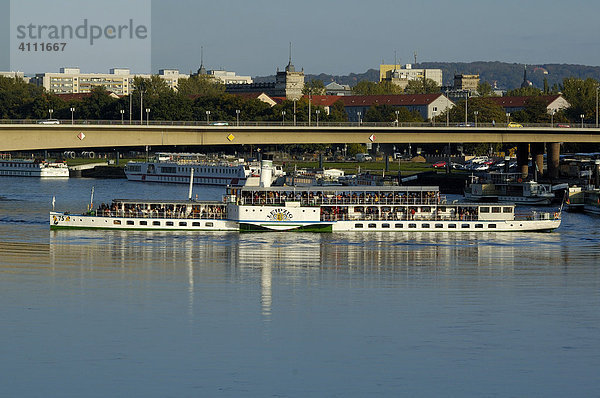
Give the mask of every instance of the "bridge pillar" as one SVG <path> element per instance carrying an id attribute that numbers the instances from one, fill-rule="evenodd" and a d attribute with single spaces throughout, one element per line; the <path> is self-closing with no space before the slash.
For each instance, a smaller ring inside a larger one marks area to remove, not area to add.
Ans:
<path id="1" fill-rule="evenodd" d="M 523 180 L 527 178 L 529 170 L 528 169 L 529 145 L 530 144 L 524 143 L 518 143 L 517 146 L 517 165 L 521 172 Z"/>
<path id="2" fill-rule="evenodd" d="M 539 177 L 543 176 L 544 166 L 543 158 L 544 152 L 544 143 L 531 143 L 530 148 L 532 159 L 532 166 L 536 166 L 537 172 L 537 176 Z"/>
<path id="3" fill-rule="evenodd" d="M 548 176 L 552 179 L 557 179 L 559 175 L 560 146 L 560 143 L 547 143 L 547 156 Z"/>

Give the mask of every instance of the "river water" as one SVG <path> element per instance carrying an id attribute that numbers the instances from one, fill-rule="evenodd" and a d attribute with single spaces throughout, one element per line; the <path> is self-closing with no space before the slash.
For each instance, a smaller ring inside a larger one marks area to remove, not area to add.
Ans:
<path id="1" fill-rule="evenodd" d="M 583 397 L 600 396 L 600 218 L 566 213 L 561 228 L 552 233 L 333 233 L 191 233 L 92 231 L 49 231 L 48 212 L 54 195 L 57 210 L 83 211 L 95 186 L 95 204 L 118 198 L 181 199 L 187 197 L 187 186 L 133 183 L 123 180 L 70 179 L 61 181 L 0 177 L 0 298 L 1 302 L 0 355 L 0 395 L 15 397 L 123 397 L 272 396 L 276 397 L 457 396 L 530 396 Z M 218 199 L 223 192 L 217 188 L 195 188 L 201 199 Z"/>

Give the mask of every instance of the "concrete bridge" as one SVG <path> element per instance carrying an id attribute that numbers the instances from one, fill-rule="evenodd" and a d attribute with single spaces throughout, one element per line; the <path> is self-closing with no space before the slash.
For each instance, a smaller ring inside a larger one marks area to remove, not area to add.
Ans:
<path id="1" fill-rule="evenodd" d="M 0 151 L 10 151 L 54 149 L 109 148 L 127 147 L 190 146 L 255 144 L 310 144 L 373 143 L 387 144 L 410 143 L 523 143 L 569 142 L 584 143 L 600 143 L 600 128 L 554 128 L 550 126 L 541 126 L 517 128 L 497 127 L 450 127 L 425 125 L 421 124 L 409 126 L 358 126 L 354 123 L 345 125 L 312 126 L 252 125 L 240 126 L 216 125 L 179 125 L 159 124 L 143 125 L 67 124 L 48 125 L 34 124 L 0 124 Z"/>
<path id="2" fill-rule="evenodd" d="M 326 144 L 359 143 L 391 144 L 406 143 L 504 143 L 517 144 L 518 162 L 524 175 L 528 172 L 527 165 L 530 152 L 539 170 L 543 170 L 544 143 L 548 151 L 548 174 L 552 177 L 557 177 L 561 142 L 582 143 L 600 143 L 600 129 L 591 127 L 557 128 L 550 125 L 515 128 L 489 126 L 477 127 L 451 127 L 422 124 L 394 126 L 345 124 L 312 126 L 297 126 L 269 124 L 257 124 L 238 126 L 222 125 L 190 124 L 171 122 L 161 124 L 137 125 L 103 124 L 0 124 L 0 151 L 20 151 L 24 150 L 128 147 L 193 146 L 256 144 Z"/>

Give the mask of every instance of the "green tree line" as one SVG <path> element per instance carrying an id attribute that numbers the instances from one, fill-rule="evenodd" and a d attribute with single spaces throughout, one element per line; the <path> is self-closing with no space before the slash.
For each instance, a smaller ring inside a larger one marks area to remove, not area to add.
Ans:
<path id="1" fill-rule="evenodd" d="M 292 121 L 294 112 L 294 102 L 286 100 L 272 107 L 259 99 L 227 94 L 223 85 L 214 80 L 196 76 L 181 80 L 178 91 L 173 90 L 157 75 L 148 79 L 134 78 L 133 90 L 129 96 L 116 98 L 102 87 L 95 87 L 89 95 L 81 99 L 72 99 L 66 100 L 43 89 L 19 79 L 0 77 L 0 119 L 44 119 L 49 117 L 49 110 L 53 109 L 52 118 L 71 119 L 70 109 L 74 107 L 74 118 L 80 120 L 120 120 L 122 116 L 127 122 L 132 109 L 132 121 L 146 120 L 146 109 L 150 110 L 150 120 L 173 121 L 206 121 L 206 111 L 210 111 L 210 120 L 234 122 L 239 114 L 239 121 L 283 121 L 282 111 L 286 112 L 286 121 Z M 310 105 L 313 121 L 316 116 L 315 111 L 319 110 L 319 120 L 325 122 L 347 122 L 347 116 L 342 103 L 338 102 L 331 106 L 329 115 L 322 106 Z M 309 103 L 303 98 L 295 103 L 297 121 L 302 122 L 308 120 Z"/>

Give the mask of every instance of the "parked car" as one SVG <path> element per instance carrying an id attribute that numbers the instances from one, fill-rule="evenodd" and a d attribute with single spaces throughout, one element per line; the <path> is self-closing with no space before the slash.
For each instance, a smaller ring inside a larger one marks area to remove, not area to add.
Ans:
<path id="1" fill-rule="evenodd" d="M 55 125 L 60 124 L 60 121 L 57 119 L 45 119 L 47 120 L 42 120 L 38 121 L 38 124 L 51 125 Z"/>
<path id="2" fill-rule="evenodd" d="M 451 162 L 451 168 L 453 169 L 460 170 L 464 170 L 465 168 L 465 166 L 463 164 L 459 163 Z"/>
<path id="3" fill-rule="evenodd" d="M 569 128 L 572 127 L 568 124 L 557 124 L 556 127 L 561 128 Z"/>
<path id="4" fill-rule="evenodd" d="M 511 128 L 522 128 L 523 126 L 522 124 L 514 122 L 510 122 L 509 124 L 508 122 L 508 127 Z"/>
<path id="5" fill-rule="evenodd" d="M 445 162 L 447 161 L 439 161 L 433 164 L 432 165 L 433 168 L 445 168 L 447 163 Z"/>

